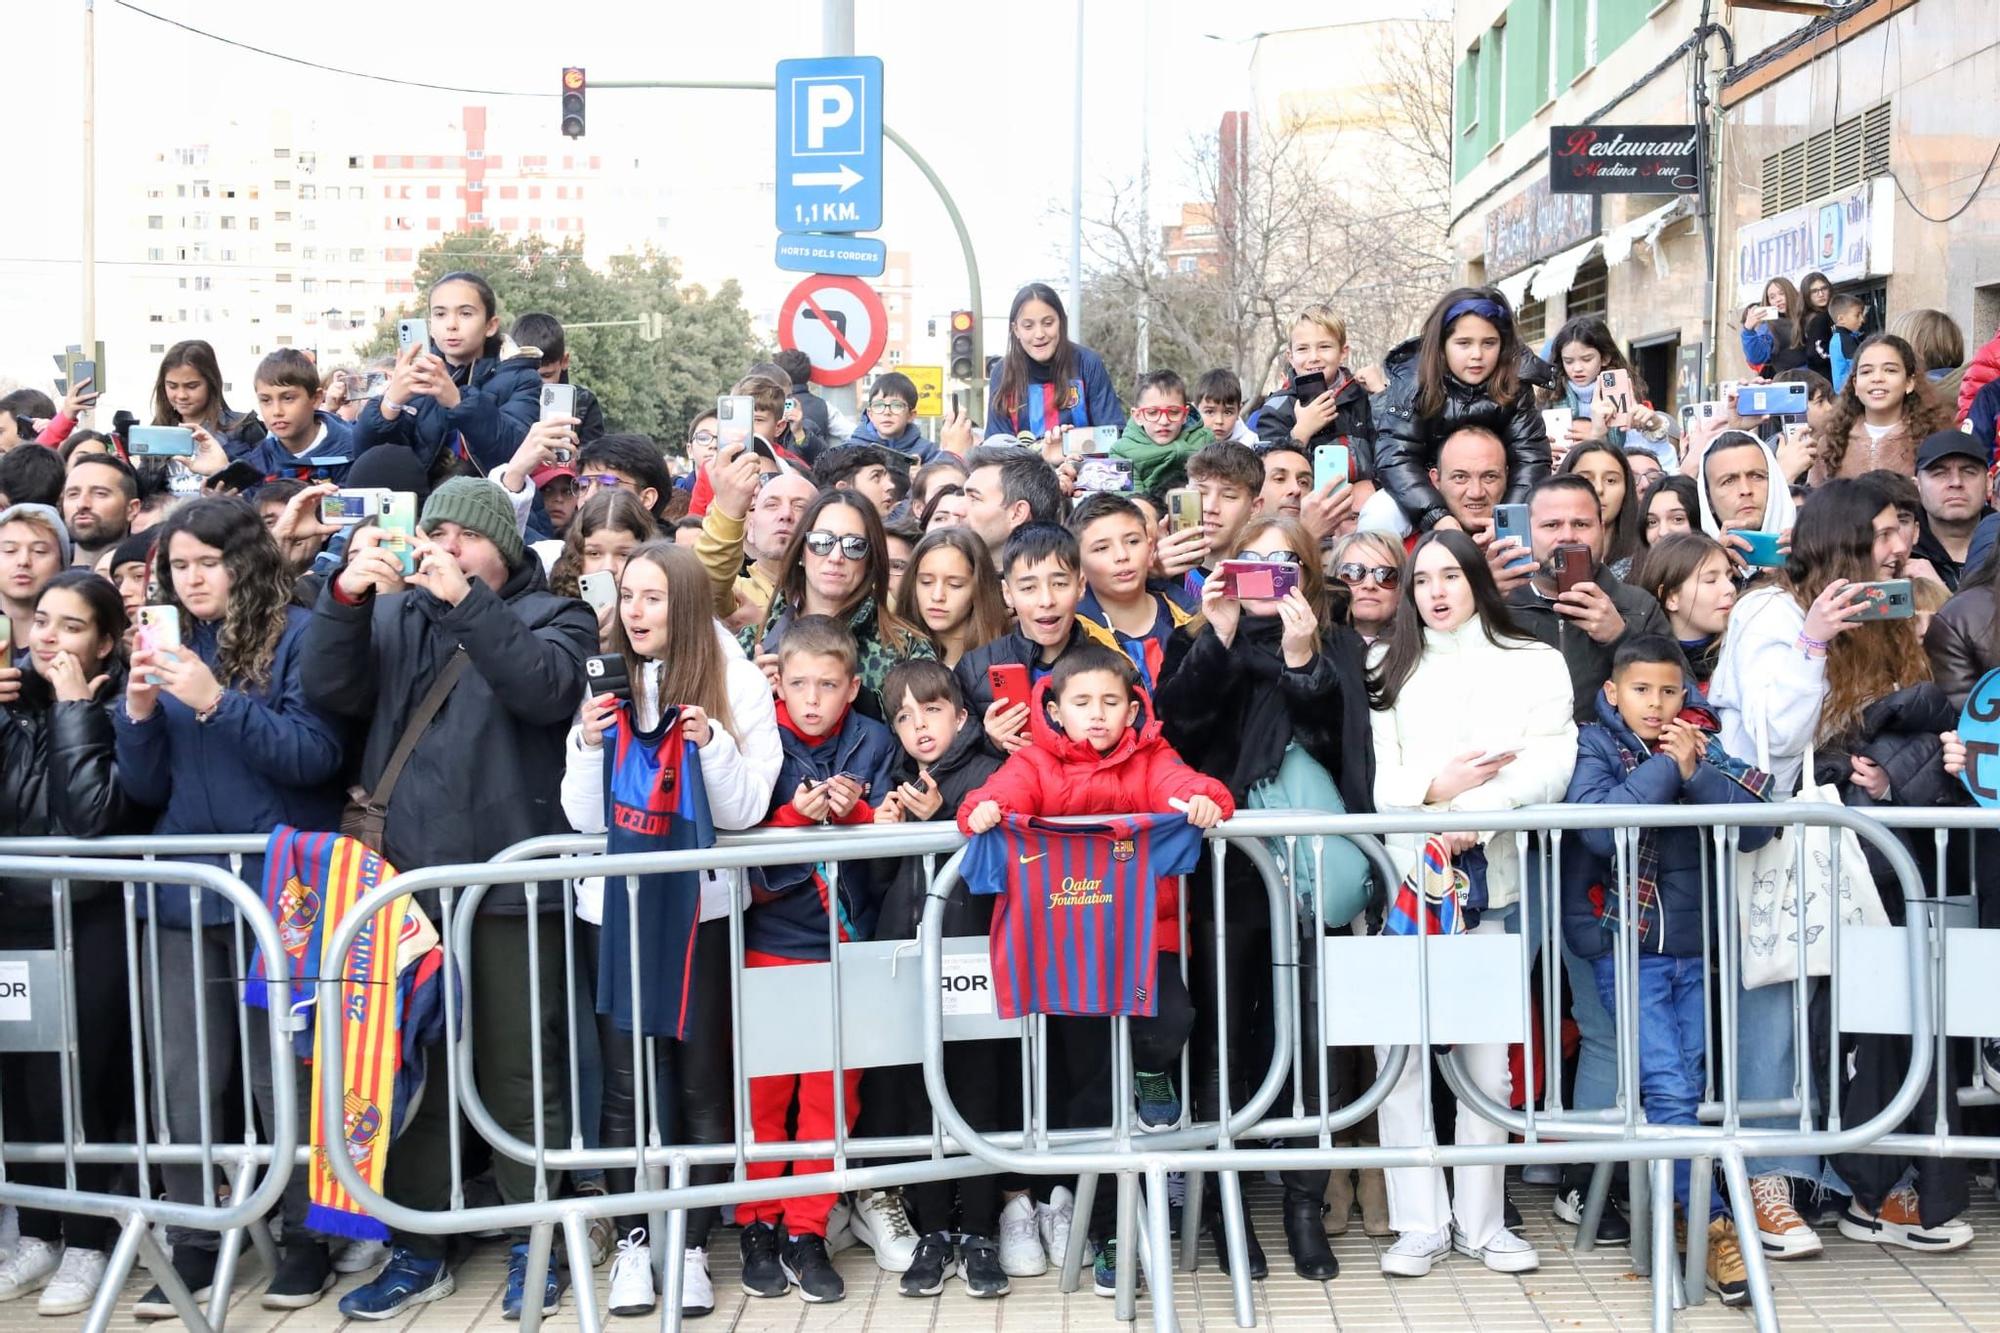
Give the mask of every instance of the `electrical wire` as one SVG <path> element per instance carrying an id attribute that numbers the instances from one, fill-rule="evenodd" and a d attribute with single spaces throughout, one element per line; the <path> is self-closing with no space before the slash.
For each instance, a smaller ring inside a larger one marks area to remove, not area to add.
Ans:
<path id="1" fill-rule="evenodd" d="M 129 0 L 112 0 L 121 8 L 204 39 L 278 60 L 329 73 L 377 82 L 436 91 L 493 97 L 554 98 L 560 93 L 490 89 L 437 84 L 333 66 L 261 47 L 198 28 L 183 21 L 145 9 Z"/>

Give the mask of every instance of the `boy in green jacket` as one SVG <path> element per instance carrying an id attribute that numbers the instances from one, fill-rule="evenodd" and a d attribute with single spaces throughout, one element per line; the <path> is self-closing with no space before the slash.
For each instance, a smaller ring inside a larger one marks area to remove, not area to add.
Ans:
<path id="1" fill-rule="evenodd" d="M 1136 406 L 1112 455 L 1132 462 L 1137 492 L 1155 495 L 1169 488 L 1186 485 L 1186 461 L 1215 438 L 1205 425 L 1189 412 L 1186 384 L 1180 375 L 1171 370 L 1161 370 L 1144 375 L 1137 385 Z"/>

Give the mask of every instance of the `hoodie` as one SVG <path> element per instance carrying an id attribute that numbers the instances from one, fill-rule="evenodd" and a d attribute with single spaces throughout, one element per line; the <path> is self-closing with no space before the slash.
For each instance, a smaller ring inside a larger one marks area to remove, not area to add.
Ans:
<path id="1" fill-rule="evenodd" d="M 1774 450 L 1769 443 L 1743 431 L 1725 431 L 1710 440 L 1704 449 L 1700 471 L 1696 477 L 1699 507 L 1699 526 L 1701 531 L 1719 536 L 1723 529 L 1710 500 L 1707 479 L 1708 455 L 1716 450 L 1717 445 L 1726 441 L 1731 448 L 1741 446 L 1747 439 L 1756 442 L 1765 454 L 1771 482 L 1767 494 L 1764 517 L 1754 530 L 1771 533 L 1781 533 L 1792 528 L 1796 522 L 1797 506 L 1785 481 Z"/>

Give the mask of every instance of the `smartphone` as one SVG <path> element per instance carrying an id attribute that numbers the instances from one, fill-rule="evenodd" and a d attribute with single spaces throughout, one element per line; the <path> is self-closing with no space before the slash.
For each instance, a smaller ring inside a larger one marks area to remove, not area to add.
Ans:
<path id="1" fill-rule="evenodd" d="M 616 604 L 618 593 L 616 577 L 609 570 L 598 570 L 580 575 L 578 581 L 581 598 L 595 610 L 601 612 Z"/>
<path id="2" fill-rule="evenodd" d="M 1572 590 L 1579 584 L 1592 581 L 1594 574 L 1594 561 L 1589 547 L 1579 543 L 1565 543 L 1555 547 L 1551 552 L 1550 567 L 1555 576 L 1558 595 Z"/>
<path id="3" fill-rule="evenodd" d="M 787 397 L 784 401 L 783 411 L 785 416 L 789 417 L 799 411 L 797 398 Z"/>
<path id="4" fill-rule="evenodd" d="M 1574 419 L 1573 410 L 1567 407 L 1544 409 L 1541 413 L 1547 438 L 1553 443 L 1567 440 L 1569 431 Z"/>
<path id="5" fill-rule="evenodd" d="M 747 443 L 751 435 L 754 410 L 754 399 L 747 395 L 724 395 L 717 398 L 718 451 L 733 445 L 740 446 Z"/>
<path id="6" fill-rule="evenodd" d="M 404 318 L 397 321 L 397 342 L 399 355 L 413 347 L 423 350 L 428 344 L 427 321 L 423 318 Z"/>
<path id="7" fill-rule="evenodd" d="M 134 425 L 128 431 L 128 449 L 131 454 L 149 457 L 191 457 L 196 453 L 192 428 L 177 426 L 148 426 Z"/>
<path id="8" fill-rule="evenodd" d="M 870 792 L 871 783 L 865 776 L 849 771 L 843 771 L 834 775 L 838 779 L 845 779 L 851 783 L 859 789 L 860 798 L 865 800 Z"/>
<path id="9" fill-rule="evenodd" d="M 1064 458 L 1078 458 L 1086 456 L 1094 452 L 1099 453 L 1106 452 L 1096 448 L 1094 433 L 1088 433 L 1080 428 L 1071 428 L 1063 433 L 1061 439 L 1061 453 Z"/>
<path id="10" fill-rule="evenodd" d="M 1105 425 L 1091 426 L 1092 453 L 1110 453 L 1118 443 L 1123 433 L 1120 427 Z"/>
<path id="11" fill-rule="evenodd" d="M 1742 381 L 1732 380 L 1724 380 L 1718 385 L 1717 400 L 1726 405 L 1733 405 L 1736 401 L 1740 391 L 1744 386 Z"/>
<path id="12" fill-rule="evenodd" d="M 1862 596 L 1854 604 L 1860 608 L 1853 617 L 1854 622 L 1911 619 L 1915 612 L 1912 584 L 1908 578 L 1884 581 L 1860 583 L 1855 586 L 1862 590 Z"/>
<path id="13" fill-rule="evenodd" d="M 587 657 L 585 662 L 587 685 L 591 698 L 608 694 L 627 701 L 632 698 L 626 661 L 621 654 L 601 654 Z"/>
<path id="14" fill-rule="evenodd" d="M 1522 746 L 1512 746 L 1490 749 L 1484 752 L 1472 762 L 1476 765 L 1487 764 L 1506 757 L 1515 756 L 1521 753 Z"/>
<path id="15" fill-rule="evenodd" d="M 1079 456 L 1076 488 L 1080 491 L 1130 494 L 1135 488 L 1134 474 L 1130 460 L 1092 454 Z"/>
<path id="16" fill-rule="evenodd" d="M 1625 427 L 1631 424 L 1635 403 L 1629 372 L 1622 369 L 1605 370 L 1599 374 L 1594 397 L 1603 404 L 1602 410 L 1593 409 L 1593 417 L 1609 427 Z"/>
<path id="17" fill-rule="evenodd" d="M 1734 400 L 1736 414 L 1740 416 L 1801 415 L 1807 411 L 1807 385 L 1800 383 L 1742 385 Z"/>
<path id="18" fill-rule="evenodd" d="M 1744 557 L 1746 564 L 1754 567 L 1773 568 L 1782 567 L 1786 562 L 1786 558 L 1779 550 L 1780 535 L 1763 531 L 1738 529 L 1731 532 L 1742 540 L 1750 547 Z"/>
<path id="19" fill-rule="evenodd" d="M 1314 472 L 1313 485 L 1315 490 L 1324 490 L 1329 484 L 1337 482 L 1344 486 L 1352 483 L 1352 467 L 1351 452 L 1348 446 L 1343 444 L 1328 444 L 1315 447 L 1313 457 Z"/>
<path id="20" fill-rule="evenodd" d="M 94 359 L 82 359 L 72 363 L 69 378 L 70 388 L 74 389 L 89 380 L 93 395 L 101 391 L 101 386 L 96 383 L 97 365 Z"/>
<path id="21" fill-rule="evenodd" d="M 11 663 L 14 651 L 12 637 L 11 618 L 0 613 L 0 651 L 4 652 L 6 661 Z"/>
<path id="22" fill-rule="evenodd" d="M 539 420 L 544 421 L 559 417 L 575 418 L 575 385 L 559 383 L 545 383 L 541 386 Z"/>
<path id="23" fill-rule="evenodd" d="M 1699 402 L 1693 405 L 1694 419 L 1705 426 L 1712 426 L 1719 422 L 1726 421 L 1731 415 L 1731 403 L 1719 400 Z"/>
<path id="24" fill-rule="evenodd" d="M 1323 372 L 1304 372 L 1295 376 L 1293 383 L 1294 405 L 1314 402 L 1327 391 L 1327 380 Z"/>
<path id="25" fill-rule="evenodd" d="M 388 538 L 380 544 L 382 548 L 398 555 L 402 573 L 407 576 L 416 572 L 416 561 L 413 546 L 416 521 L 416 504 L 414 492 L 391 491 L 382 501 L 378 516 L 378 525 Z"/>
<path id="26" fill-rule="evenodd" d="M 1027 709 L 1031 701 L 1028 670 L 1026 666 L 1018 663 L 995 664 L 988 668 L 989 685 L 995 700 L 1011 706 L 1015 704 Z"/>
<path id="27" fill-rule="evenodd" d="M 320 499 L 319 516 L 322 523 L 345 526 L 361 522 L 381 514 L 385 500 L 392 493 L 384 489 L 362 488 L 358 489 L 343 489 Z"/>
<path id="28" fill-rule="evenodd" d="M 1172 488 L 1166 493 L 1165 502 L 1164 520 L 1168 534 L 1199 528 L 1201 524 L 1201 498 L 1198 490 L 1191 487 Z"/>
<path id="29" fill-rule="evenodd" d="M 1216 576 L 1222 578 L 1225 594 L 1239 600 L 1280 600 L 1299 584 L 1300 571 L 1298 566 L 1287 562 L 1267 562 L 1228 560 L 1217 565 Z"/>
<path id="30" fill-rule="evenodd" d="M 163 653 L 182 647 L 180 616 L 177 608 L 169 605 L 152 605 L 139 607 L 137 647 Z M 160 685 L 159 677 L 148 672 L 146 684 Z"/>
<path id="31" fill-rule="evenodd" d="M 1520 543 L 1522 554 L 1507 563 L 1509 569 L 1532 563 L 1532 546 L 1529 522 L 1529 507 L 1526 503 L 1500 504 L 1494 508 L 1493 532 L 1495 541 L 1505 538 L 1513 538 Z"/>
<path id="32" fill-rule="evenodd" d="M 358 380 L 350 378 L 348 396 L 349 400 L 362 400 L 382 397 L 388 380 L 388 372 L 379 370 L 363 372 Z"/>

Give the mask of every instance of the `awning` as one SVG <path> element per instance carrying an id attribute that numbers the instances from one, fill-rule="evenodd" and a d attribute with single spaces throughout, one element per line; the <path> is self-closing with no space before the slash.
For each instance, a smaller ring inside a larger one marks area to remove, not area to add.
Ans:
<path id="1" fill-rule="evenodd" d="M 1641 240 L 1654 250 L 1657 265 L 1659 237 L 1667 227 L 1682 219 L 1693 215 L 1694 208 L 1692 196 L 1678 194 L 1671 202 L 1616 227 L 1603 236 L 1603 253 L 1607 266 L 1622 263 L 1629 257 L 1634 243 Z"/>
<path id="2" fill-rule="evenodd" d="M 1581 244 L 1552 257 L 1541 266 L 1533 283 L 1532 294 L 1537 300 L 1545 300 L 1551 296 L 1566 292 L 1574 283 L 1578 270 L 1602 241 L 1603 237 L 1592 237 Z"/>
<path id="3" fill-rule="evenodd" d="M 1541 269 L 1541 265 L 1532 265 L 1494 284 L 1506 298 L 1510 307 L 1518 311 L 1526 297 L 1527 289 L 1530 282 Z"/>

